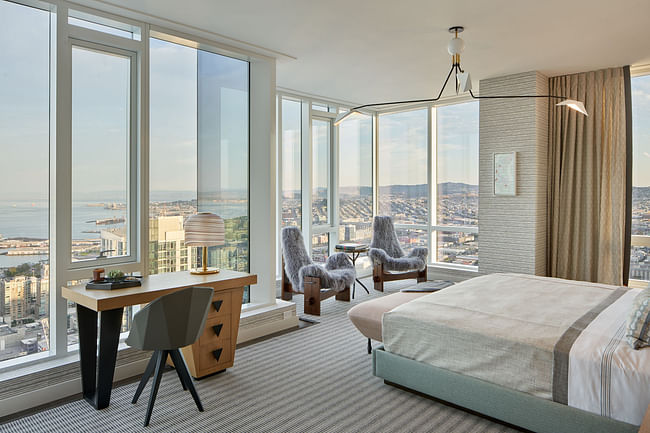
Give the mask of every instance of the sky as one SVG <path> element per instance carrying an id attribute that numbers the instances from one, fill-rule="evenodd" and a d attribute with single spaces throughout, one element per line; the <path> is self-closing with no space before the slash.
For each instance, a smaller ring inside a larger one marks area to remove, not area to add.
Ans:
<path id="1" fill-rule="evenodd" d="M 633 186 L 650 186 L 650 74 L 645 76 L 633 77 L 632 82 L 633 142 Z"/>
<path id="2" fill-rule="evenodd" d="M 152 39 L 150 57 L 150 157 L 152 190 L 197 191 L 197 130 L 200 124 L 206 157 L 218 162 L 206 164 L 204 189 L 246 190 L 248 186 L 248 63 L 243 61 L 158 40 Z M 39 200 L 48 197 L 49 131 L 49 13 L 0 0 L 0 148 L 3 156 L 0 160 L 0 200 Z M 73 200 L 114 201 L 126 200 L 129 123 L 130 58 L 74 47 L 72 57 L 72 98 Z M 196 98 L 200 90 L 205 97 L 201 102 Z M 202 117 L 197 115 L 199 102 Z"/>

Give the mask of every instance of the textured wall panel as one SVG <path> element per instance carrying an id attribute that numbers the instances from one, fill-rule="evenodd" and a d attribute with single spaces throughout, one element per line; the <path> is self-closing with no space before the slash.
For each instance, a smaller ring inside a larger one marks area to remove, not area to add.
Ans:
<path id="1" fill-rule="evenodd" d="M 479 199 L 479 265 L 481 273 L 506 272 L 516 272 L 543 275 L 545 271 L 546 237 L 546 188 L 548 129 L 548 100 L 544 98 L 480 100 Z M 548 79 L 536 71 L 484 80 L 480 82 L 480 95 L 539 95 L 548 93 Z M 493 153 L 498 152 L 508 152 L 517 151 L 517 196 L 511 197 L 494 195 L 493 182 Z"/>

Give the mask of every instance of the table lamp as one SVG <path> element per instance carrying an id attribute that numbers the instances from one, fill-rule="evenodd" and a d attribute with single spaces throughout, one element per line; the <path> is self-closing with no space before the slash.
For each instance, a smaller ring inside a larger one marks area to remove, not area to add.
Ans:
<path id="1" fill-rule="evenodd" d="M 188 217 L 184 224 L 185 238 L 185 245 L 191 247 L 193 246 L 202 247 L 202 268 L 196 269 L 192 269 L 190 273 L 201 275 L 217 273 L 221 270 L 217 268 L 207 268 L 207 247 L 212 246 L 220 246 L 225 244 L 225 226 L 222 218 L 212 213 L 206 212 L 200 212 Z"/>

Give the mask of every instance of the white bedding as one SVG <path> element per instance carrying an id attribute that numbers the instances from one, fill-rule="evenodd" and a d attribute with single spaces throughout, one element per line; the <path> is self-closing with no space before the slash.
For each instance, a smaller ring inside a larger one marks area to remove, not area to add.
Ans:
<path id="1" fill-rule="evenodd" d="M 574 407 L 636 425 L 640 425 L 646 410 L 650 404 L 650 348 L 635 350 L 625 341 L 625 325 L 634 297 L 641 291 L 633 288 L 599 314 L 582 332 L 572 346 L 569 357 L 569 373 L 568 402 L 570 406 Z"/>

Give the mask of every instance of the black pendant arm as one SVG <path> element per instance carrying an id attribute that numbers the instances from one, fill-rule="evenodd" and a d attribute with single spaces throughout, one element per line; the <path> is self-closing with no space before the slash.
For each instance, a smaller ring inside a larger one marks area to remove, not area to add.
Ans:
<path id="1" fill-rule="evenodd" d="M 416 103 L 433 102 L 438 101 L 440 98 L 452 74 L 455 69 L 456 65 L 452 65 L 452 66 L 442 87 L 437 97 L 435 98 L 412 100 L 396 101 L 379 103 L 367 104 L 351 108 L 351 111 L 354 111 L 369 107 L 383 106 L 390 105 L 412 104 Z"/>
<path id="2" fill-rule="evenodd" d="M 473 99 L 496 99 L 519 98 L 548 98 L 565 99 L 569 99 L 563 96 L 549 95 L 519 95 L 487 96 L 478 96 L 473 94 L 472 90 L 468 90 L 470 94 Z"/>

